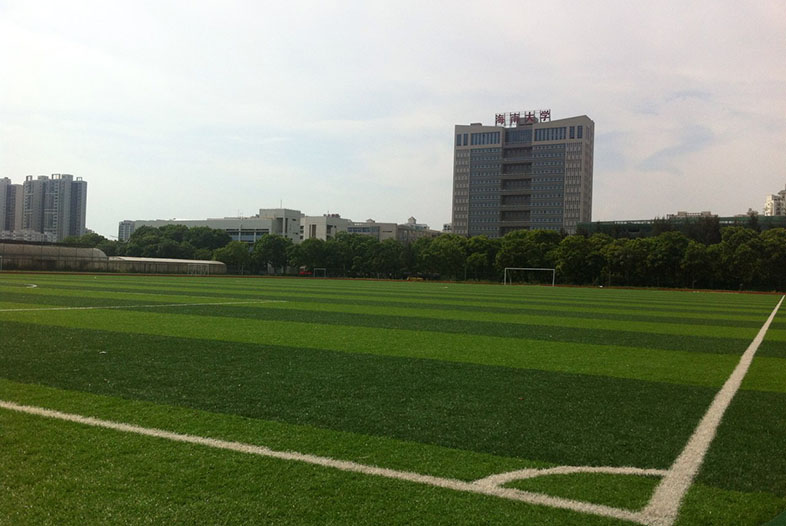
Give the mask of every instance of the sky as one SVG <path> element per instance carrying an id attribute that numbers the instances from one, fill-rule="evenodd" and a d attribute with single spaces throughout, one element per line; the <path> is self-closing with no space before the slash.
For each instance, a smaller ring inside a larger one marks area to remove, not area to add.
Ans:
<path id="1" fill-rule="evenodd" d="M 786 187 L 786 4 L 783 0 L 611 1 L 333 1 L 166 1 L 0 0 L 0 175 L 20 184 L 26 175 L 72 174 L 88 181 L 87 227 L 108 237 L 116 236 L 118 222 L 125 219 L 196 219 L 256 214 L 260 208 L 294 208 L 312 216 L 333 212 L 357 221 L 405 222 L 410 216 L 439 230 L 451 218 L 454 124 L 493 124 L 495 113 L 551 109 L 552 120 L 586 114 L 596 123 L 592 220 L 650 219 L 679 211 L 710 211 L 725 216 L 763 209 L 765 197 Z"/>

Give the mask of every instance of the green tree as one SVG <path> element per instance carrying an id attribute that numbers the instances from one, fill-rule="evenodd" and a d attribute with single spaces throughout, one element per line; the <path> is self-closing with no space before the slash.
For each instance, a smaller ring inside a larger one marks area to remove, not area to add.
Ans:
<path id="1" fill-rule="evenodd" d="M 763 251 L 762 262 L 762 273 L 769 289 L 771 287 L 782 292 L 786 286 L 786 229 L 782 228 L 774 228 L 762 232 L 760 236 Z"/>
<path id="2" fill-rule="evenodd" d="M 603 248 L 602 252 L 610 277 L 608 281 L 616 285 L 645 285 L 649 284 L 648 280 L 647 257 L 650 251 L 652 238 L 623 239 L 614 240 Z"/>
<path id="3" fill-rule="evenodd" d="M 173 224 L 170 224 L 159 227 L 160 232 L 162 237 L 166 239 L 170 239 L 179 243 L 185 241 L 189 229 L 186 225 Z"/>
<path id="4" fill-rule="evenodd" d="M 649 252 L 647 258 L 647 267 L 650 275 L 654 280 L 656 286 L 675 286 L 680 283 L 681 273 L 681 265 L 685 250 L 690 241 L 685 235 L 677 231 L 667 231 L 651 239 Z"/>
<path id="5" fill-rule="evenodd" d="M 584 284 L 591 280 L 587 263 L 591 250 L 591 246 L 588 239 L 579 235 L 572 235 L 564 238 L 560 243 L 555 251 L 556 261 L 556 268 L 561 280 L 567 283 L 578 284 Z"/>
<path id="6" fill-rule="evenodd" d="M 468 276 L 478 280 L 482 279 L 491 280 L 496 280 L 498 277 L 494 264 L 500 245 L 499 239 L 491 239 L 484 235 L 470 237 L 466 242 L 467 261 L 466 259 Z"/>
<path id="7" fill-rule="evenodd" d="M 288 250 L 288 259 L 291 265 L 299 268 L 303 268 L 311 272 L 315 268 L 326 267 L 325 256 L 325 241 L 315 238 L 310 238 L 297 245 L 292 245 Z"/>
<path id="8" fill-rule="evenodd" d="M 273 268 L 274 274 L 278 268 L 282 273 L 287 263 L 288 255 L 288 251 L 293 244 L 290 238 L 274 234 L 261 237 L 254 245 L 252 255 L 252 262 L 259 268 L 263 268 L 267 270 L 268 265 Z"/>
<path id="9" fill-rule="evenodd" d="M 213 259 L 225 263 L 228 267 L 241 274 L 248 268 L 251 261 L 251 256 L 249 250 L 248 245 L 239 241 L 232 241 L 225 246 L 214 251 Z"/>
<path id="10" fill-rule="evenodd" d="M 397 277 L 401 274 L 401 258 L 403 247 L 401 243 L 394 239 L 387 239 L 374 245 L 372 249 L 371 266 L 374 272 L 390 278 Z"/>
<path id="11" fill-rule="evenodd" d="M 497 269 L 502 272 L 505 267 L 538 267 L 553 268 L 555 264 L 555 250 L 561 241 L 562 236 L 559 232 L 546 230 L 521 230 L 507 233 L 502 239 L 496 258 Z"/>
<path id="12" fill-rule="evenodd" d="M 686 247 L 680 265 L 685 284 L 691 288 L 704 287 L 709 287 L 712 282 L 713 275 L 712 274 L 713 266 L 710 252 L 705 244 L 691 240 Z"/>
<path id="13" fill-rule="evenodd" d="M 734 226 L 723 228 L 721 234 L 722 240 L 719 246 L 719 253 L 724 274 L 723 278 L 728 287 L 742 289 L 752 286 L 760 277 L 762 245 L 759 233 L 755 230 L 744 227 Z"/>
<path id="14" fill-rule="evenodd" d="M 420 259 L 419 263 L 426 272 L 439 275 L 444 278 L 449 278 L 460 279 L 464 277 L 466 260 L 466 238 L 452 234 L 442 234 L 432 240 L 426 248 L 419 255 Z"/>
<path id="15" fill-rule="evenodd" d="M 183 238 L 198 250 L 205 249 L 213 250 L 225 246 L 232 240 L 230 235 L 226 231 L 202 226 L 190 228 L 185 233 Z"/>

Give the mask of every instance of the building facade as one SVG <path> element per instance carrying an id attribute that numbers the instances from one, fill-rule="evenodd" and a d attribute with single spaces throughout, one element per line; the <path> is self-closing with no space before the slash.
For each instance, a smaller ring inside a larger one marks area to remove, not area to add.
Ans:
<path id="1" fill-rule="evenodd" d="M 207 227 L 226 231 L 232 239 L 252 244 L 265 235 L 275 234 L 287 237 L 297 244 L 308 239 L 318 239 L 324 241 L 335 238 L 340 232 L 370 236 L 380 241 L 395 239 L 404 243 L 410 243 L 422 237 L 435 237 L 442 233 L 430 229 L 427 225 L 417 223 L 414 217 L 410 217 L 406 224 L 386 223 L 378 223 L 371 219 L 364 222 L 354 222 L 337 214 L 325 214 L 321 216 L 306 216 L 297 210 L 283 209 L 260 209 L 259 214 L 252 217 L 234 217 L 197 220 L 125 220 L 118 223 L 118 240 L 127 242 L 134 231 L 142 226 L 159 227 L 170 225 L 183 225 L 189 227 Z"/>
<path id="2" fill-rule="evenodd" d="M 10 232 L 22 230 L 23 194 L 23 189 L 21 184 L 13 184 L 9 178 L 0 178 L 0 232 Z"/>
<path id="3" fill-rule="evenodd" d="M 52 174 L 52 176 L 27 176 L 23 184 L 12 184 L 9 178 L 0 179 L 0 232 L 28 232 L 22 236 L 26 239 L 35 233 L 43 234 L 42 239 L 60 241 L 69 236 L 82 236 L 86 230 L 85 226 L 87 191 L 87 184 L 82 178 L 67 174 Z M 11 239 L 22 238 L 8 234 L 6 238 Z"/>
<path id="4" fill-rule="evenodd" d="M 587 115 L 551 121 L 549 109 L 538 112 L 496 114 L 494 126 L 485 126 L 480 123 L 455 126 L 452 220 L 452 233 L 466 236 L 485 235 L 489 237 L 500 237 L 511 231 L 523 229 L 551 229 L 575 233 L 578 222 L 591 222 L 594 143 L 594 123 Z"/>
<path id="5" fill-rule="evenodd" d="M 786 216 L 786 188 L 776 194 L 768 195 L 765 201 L 764 212 L 764 216 Z"/>
<path id="6" fill-rule="evenodd" d="M 259 214 L 249 217 L 210 218 L 199 220 L 182 220 L 178 219 L 160 220 L 125 220 L 120 222 L 118 228 L 118 240 L 127 241 L 135 230 L 143 226 L 158 227 L 169 225 L 182 225 L 190 228 L 197 227 L 208 227 L 213 229 L 224 230 L 234 240 L 252 244 L 265 235 L 275 234 L 287 237 L 296 243 L 300 241 L 300 222 L 303 215 L 299 210 L 282 209 L 260 209 Z"/>
<path id="7" fill-rule="evenodd" d="M 340 214 L 327 214 L 320 216 L 305 216 L 301 219 L 299 239 L 302 241 L 308 239 L 318 239 L 325 240 L 334 238 L 340 232 L 347 232 L 349 227 L 353 222 L 349 219 L 340 217 Z"/>

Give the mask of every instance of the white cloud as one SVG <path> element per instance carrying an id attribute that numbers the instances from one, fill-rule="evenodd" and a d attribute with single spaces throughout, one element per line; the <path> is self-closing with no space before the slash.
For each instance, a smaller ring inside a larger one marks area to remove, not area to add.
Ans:
<path id="1" fill-rule="evenodd" d="M 736 213 L 760 207 L 765 195 L 784 187 L 786 91 L 786 5 L 774 2 L 747 4 L 741 17 L 739 3 L 730 1 L 635 3 L 618 1 L 576 2 L 363 2 L 161 2 L 44 1 L 0 3 L 0 175 L 19 180 L 26 174 L 69 172 L 89 181 L 88 226 L 108 235 L 115 233 L 117 221 L 128 218 L 246 214 L 279 203 L 314 214 L 334 211 L 348 217 L 400 222 L 411 215 L 436 227 L 450 220 L 453 124 L 491 121 L 495 112 L 550 107 L 554 118 L 586 114 L 596 122 L 594 217 L 600 219 L 651 217 L 683 209 Z"/>

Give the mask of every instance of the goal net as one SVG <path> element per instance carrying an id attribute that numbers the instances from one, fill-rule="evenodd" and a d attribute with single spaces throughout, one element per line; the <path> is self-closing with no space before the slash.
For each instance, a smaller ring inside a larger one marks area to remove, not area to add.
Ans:
<path id="1" fill-rule="evenodd" d="M 188 274 L 191 275 L 200 276 L 209 275 L 209 264 L 189 263 L 188 266 Z"/>
<path id="2" fill-rule="evenodd" d="M 504 269 L 503 284 L 546 284 L 555 285 L 555 268 L 527 268 L 507 267 Z"/>
<path id="3" fill-rule="evenodd" d="M 326 278 L 326 268 L 314 268 L 313 271 L 313 277 L 317 277 Z"/>

